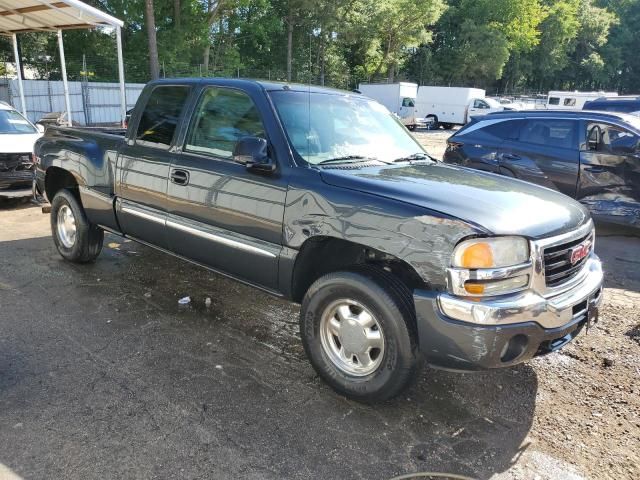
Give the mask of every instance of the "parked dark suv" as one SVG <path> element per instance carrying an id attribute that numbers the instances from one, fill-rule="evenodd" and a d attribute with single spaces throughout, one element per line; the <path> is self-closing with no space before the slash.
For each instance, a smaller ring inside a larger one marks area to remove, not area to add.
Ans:
<path id="1" fill-rule="evenodd" d="M 517 178 L 553 189 L 577 199 L 589 208 L 593 216 L 602 221 L 640 227 L 640 117 L 619 113 L 580 111 L 522 111 L 518 112 L 499 112 L 475 119 L 449 138 L 444 158 L 445 162 Z"/>
<path id="2" fill-rule="evenodd" d="M 640 96 L 620 96 L 618 97 L 604 97 L 594 100 L 586 102 L 583 107 L 583 110 L 600 111 L 627 113 L 633 114 L 640 117 Z"/>

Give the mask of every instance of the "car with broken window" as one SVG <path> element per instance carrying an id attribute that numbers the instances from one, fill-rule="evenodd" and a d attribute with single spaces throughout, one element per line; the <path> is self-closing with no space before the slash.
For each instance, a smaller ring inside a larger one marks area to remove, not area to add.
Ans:
<path id="1" fill-rule="evenodd" d="M 444 159 L 447 163 L 464 166 L 524 180 L 555 190 L 576 199 L 588 208 L 595 219 L 605 223 L 621 225 L 635 229 L 640 228 L 640 118 L 623 113 L 580 111 L 521 111 L 497 113 L 479 119 L 457 132 L 448 139 Z"/>
<path id="2" fill-rule="evenodd" d="M 595 234 L 590 214 L 582 205 L 557 192 L 512 179 L 435 161 L 385 107 L 359 94 L 318 87 L 238 79 L 170 79 L 150 82 L 141 94 L 125 132 L 104 132 L 79 128 L 50 127 L 36 146 L 36 189 L 50 199 L 53 242 L 64 259 L 79 263 L 94 262 L 101 251 L 105 231 L 135 240 L 301 305 L 300 334 L 304 348 L 317 373 L 335 390 L 351 398 L 369 402 L 389 399 L 411 384 L 424 361 L 434 367 L 464 371 L 507 367 L 562 348 L 598 318 L 603 276 L 600 262 L 593 249 Z"/>

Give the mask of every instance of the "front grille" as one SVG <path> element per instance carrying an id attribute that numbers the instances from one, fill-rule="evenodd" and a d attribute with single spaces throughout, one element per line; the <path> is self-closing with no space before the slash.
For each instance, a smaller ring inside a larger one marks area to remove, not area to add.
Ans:
<path id="1" fill-rule="evenodd" d="M 33 171 L 34 167 L 31 154 L 29 153 L 0 153 L 0 173 L 28 172 Z"/>
<path id="2" fill-rule="evenodd" d="M 591 239 L 591 244 L 593 243 L 592 232 L 582 237 L 563 244 L 547 247 L 544 251 L 545 282 L 547 287 L 553 287 L 558 286 L 568 281 L 578 273 L 588 260 L 588 255 L 583 258 L 574 264 L 571 263 L 571 250 L 588 239 Z"/>

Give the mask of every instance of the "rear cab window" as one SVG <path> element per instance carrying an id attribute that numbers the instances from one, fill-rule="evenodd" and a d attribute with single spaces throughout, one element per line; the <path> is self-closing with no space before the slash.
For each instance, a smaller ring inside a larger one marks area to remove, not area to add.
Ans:
<path id="1" fill-rule="evenodd" d="M 174 136 L 183 110 L 191 89 L 189 86 L 166 85 L 168 86 L 158 86 L 154 88 L 144 108 L 136 131 L 135 140 L 137 144 L 159 148 L 168 149 Z"/>

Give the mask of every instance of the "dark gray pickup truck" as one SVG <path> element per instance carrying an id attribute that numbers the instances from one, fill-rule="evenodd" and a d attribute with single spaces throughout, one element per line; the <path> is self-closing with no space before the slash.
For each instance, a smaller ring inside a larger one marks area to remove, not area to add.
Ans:
<path id="1" fill-rule="evenodd" d="M 398 394 L 414 378 L 423 358 L 432 366 L 463 371 L 504 367 L 559 349 L 597 318 L 603 278 L 599 258 L 593 253 L 594 227 L 586 209 L 563 194 L 515 180 L 434 161 L 393 116 L 378 104 L 358 94 L 313 87 L 230 79 L 189 79 L 152 82 L 144 89 L 125 132 L 101 132 L 89 129 L 52 127 L 35 145 L 36 189 L 50 199 L 53 240 L 62 257 L 75 262 L 92 262 L 101 252 L 104 230 L 138 241 L 301 304 L 300 328 L 303 345 L 318 374 L 340 393 L 362 401 L 384 400 Z"/>

